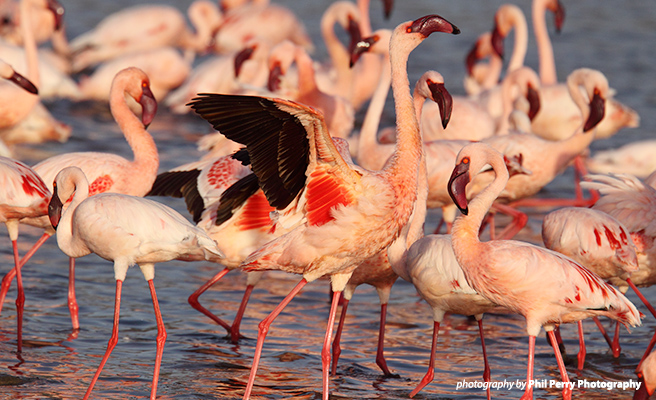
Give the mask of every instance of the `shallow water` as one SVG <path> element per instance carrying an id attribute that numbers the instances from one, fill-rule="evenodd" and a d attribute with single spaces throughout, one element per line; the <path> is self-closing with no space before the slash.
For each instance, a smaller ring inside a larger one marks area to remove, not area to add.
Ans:
<path id="1" fill-rule="evenodd" d="M 72 336 L 66 300 L 68 261 L 51 238 L 23 270 L 26 293 L 23 362 L 16 357 L 15 286 L 10 291 L 0 317 L 0 399 L 81 398 L 100 361 L 111 332 L 115 284 L 111 264 L 93 255 L 78 260 L 76 287 L 80 308 L 80 332 Z M 185 299 L 221 267 L 204 263 L 169 262 L 158 265 L 155 283 L 168 335 L 157 393 L 160 399 L 236 399 L 242 397 L 252 360 L 257 334 L 257 325 L 297 282 L 300 277 L 270 272 L 266 284 L 256 287 L 242 324 L 243 339 L 235 346 L 226 339 L 226 332 L 189 306 Z M 656 40 L 655 3 L 580 0 L 565 2 L 567 17 L 562 34 L 552 37 L 560 81 L 575 68 L 586 66 L 603 71 L 617 92 L 616 98 L 639 111 L 642 127 L 620 131 L 615 137 L 593 143 L 592 152 L 651 137 L 656 122 L 650 112 L 656 102 L 653 44 Z M 409 283 L 399 280 L 393 289 L 388 311 L 385 347 L 388 366 L 398 377 L 384 378 L 374 361 L 380 302 L 372 287 L 359 287 L 349 307 L 337 376 L 331 379 L 331 398 L 405 399 L 426 372 L 432 328 L 431 312 Z M 318 281 L 307 286 L 276 320 L 267 337 L 252 398 L 283 399 L 313 399 L 321 397 L 321 349 L 329 307 L 328 282 Z M 463 59 L 477 35 L 492 27 L 492 15 L 502 1 L 473 1 L 443 2 L 418 0 L 398 3 L 390 21 L 383 21 L 380 3 L 372 1 L 373 27 L 392 27 L 400 22 L 431 13 L 440 13 L 463 31 L 459 36 L 434 35 L 413 52 L 408 65 L 412 82 L 428 69 L 440 70 L 447 80 L 447 87 L 453 94 L 462 94 Z M 138 270 L 131 269 L 123 288 L 119 341 L 94 390 L 92 398 L 117 399 L 148 397 L 155 354 L 156 327 L 148 289 Z M 448 316 L 441 326 L 434 381 L 415 397 L 471 399 L 485 397 L 480 389 L 455 390 L 458 382 L 481 383 L 482 363 L 477 324 L 462 316 Z M 563 326 L 570 378 L 576 382 L 629 382 L 656 324 L 651 315 L 630 334 L 622 332 L 622 355 L 615 360 L 592 322 L 586 320 L 588 355 L 584 371 L 576 371 L 575 356 L 578 347 L 575 326 Z M 130 156 L 129 150 L 104 105 L 59 101 L 48 105 L 56 117 L 73 126 L 72 138 L 66 143 L 19 147 L 17 156 L 31 165 L 52 154 L 81 150 L 100 150 Z M 485 332 L 493 379 L 504 383 L 525 380 L 527 339 L 520 316 L 485 315 Z M 161 171 L 198 158 L 194 141 L 208 131 L 208 124 L 194 116 L 174 116 L 161 107 L 150 129 L 161 152 Z M 65 0 L 69 38 L 90 29 L 104 16 L 134 2 L 125 0 L 110 2 Z M 200 299 L 205 307 L 231 322 L 245 286 L 245 276 L 233 271 Z M 279 1 L 294 9 L 304 21 L 315 42 L 317 59 L 326 58 L 320 40 L 318 20 L 329 1 Z M 537 340 L 535 378 L 561 381 L 551 349 L 543 335 Z M 632 391 L 576 388 L 573 399 L 632 399 Z M 573 195 L 570 170 L 543 190 L 542 196 Z M 520 238 L 538 243 L 541 213 L 535 213 Z M 3 232 L 0 236 L 0 258 L 3 272 L 13 264 L 8 238 Z M 21 255 L 41 233 L 28 227 L 21 229 Z M 520 398 L 521 390 L 504 388 L 492 391 L 494 398 Z M 559 389 L 536 389 L 535 398 L 560 399 Z M 537 67 L 536 52 L 531 38 L 526 64 Z M 427 232 L 433 230 L 440 215 L 432 212 L 426 225 Z M 180 199 L 159 199 L 185 213 Z M 649 313 L 633 293 L 628 296 L 645 315 Z M 654 288 L 643 291 L 648 298 L 654 298 Z M 517 4 L 529 13 L 528 0 Z M 185 9 L 189 2 L 169 2 Z M 390 103 L 386 121 L 393 123 Z"/>

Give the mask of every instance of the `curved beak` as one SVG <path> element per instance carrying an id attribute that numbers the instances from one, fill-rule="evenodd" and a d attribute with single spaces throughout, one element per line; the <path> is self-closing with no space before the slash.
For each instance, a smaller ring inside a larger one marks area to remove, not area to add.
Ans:
<path id="1" fill-rule="evenodd" d="M 438 105 L 440 110 L 440 116 L 442 121 L 442 125 L 445 130 L 450 120 L 453 104 L 453 100 L 451 95 L 445 87 L 443 83 L 437 83 L 429 80 L 427 83 L 429 88 L 431 92 L 432 98 Z"/>
<path id="2" fill-rule="evenodd" d="M 604 118 L 605 112 L 605 99 L 601 95 L 599 91 L 595 88 L 593 97 L 590 102 L 590 113 L 585 123 L 583 129 L 585 133 L 597 126 L 600 121 Z"/>
<path id="3" fill-rule="evenodd" d="M 48 214 L 50 222 L 54 229 L 57 229 L 57 227 L 61 218 L 62 211 L 63 205 L 57 194 L 57 187 L 55 184 L 52 196 L 48 206 Z"/>
<path id="4" fill-rule="evenodd" d="M 529 107 L 528 118 L 532 121 L 539 111 L 541 106 L 540 99 L 538 91 L 534 89 L 530 82 L 528 85 L 526 98 L 529 103 Z"/>
<path id="5" fill-rule="evenodd" d="M 25 90 L 33 94 L 38 95 L 38 90 L 36 86 L 28 79 L 22 75 L 15 71 L 12 76 L 8 79 Z"/>
<path id="6" fill-rule="evenodd" d="M 448 183 L 447 189 L 452 200 L 464 215 L 468 215 L 468 208 L 466 194 L 466 185 L 470 182 L 469 165 L 469 158 L 464 158 L 454 169 Z"/>
<path id="7" fill-rule="evenodd" d="M 358 61 L 362 54 L 368 52 L 371 48 L 379 39 L 379 35 L 374 35 L 367 38 L 362 39 L 355 44 L 351 50 L 350 59 L 350 68 Z"/>
<path id="8" fill-rule="evenodd" d="M 144 83 L 142 90 L 142 95 L 139 101 L 142 107 L 142 122 L 147 129 L 153 120 L 155 115 L 157 111 L 157 102 L 149 86 Z"/>
<path id="9" fill-rule="evenodd" d="M 362 39 L 362 35 L 359 26 L 357 22 L 354 18 L 349 15 L 348 19 L 348 23 L 347 32 L 349 34 L 350 40 L 348 48 L 350 54 L 357 45 Z"/>
<path id="10" fill-rule="evenodd" d="M 257 46 L 255 45 L 245 48 L 235 55 L 234 64 L 235 77 L 239 77 L 240 72 L 242 66 L 244 62 L 250 59 Z"/>
<path id="11" fill-rule="evenodd" d="M 276 92 L 280 88 L 281 76 L 283 75 L 282 68 L 280 62 L 275 62 L 273 67 L 271 68 L 267 84 L 267 89 L 272 92 Z"/>
<path id="12" fill-rule="evenodd" d="M 471 76 L 473 72 L 473 68 L 476 63 L 477 63 L 479 59 L 478 52 L 478 43 L 475 43 L 472 47 L 470 51 L 468 53 L 465 60 L 465 63 L 468 75 Z"/>
<path id="13" fill-rule="evenodd" d="M 55 30 L 60 30 L 63 25 L 63 21 L 65 10 L 63 6 L 56 0 L 47 0 L 47 6 L 49 10 L 53 12 L 54 16 L 55 24 Z"/>
<path id="14" fill-rule="evenodd" d="M 554 22 L 556 30 L 557 33 L 561 33 L 560 32 L 564 23 L 565 17 L 565 10 L 563 5 L 560 1 L 556 0 L 556 7 L 554 11 L 553 9 L 554 15 Z"/>
<path id="15" fill-rule="evenodd" d="M 394 0 L 383 0 L 384 15 L 384 19 L 389 20 L 390 17 L 393 9 L 394 4 Z"/>
<path id="16" fill-rule="evenodd" d="M 460 34 L 460 29 L 456 26 L 442 17 L 436 14 L 431 14 L 420 18 L 412 22 L 409 28 L 411 32 L 416 32 L 421 34 L 425 37 L 427 37 L 433 33 L 438 32 L 456 34 Z"/>
<path id="17" fill-rule="evenodd" d="M 503 59 L 504 55 L 504 37 L 501 33 L 496 25 L 495 24 L 495 28 L 493 30 L 491 40 L 491 44 L 493 49 L 498 56 Z"/>

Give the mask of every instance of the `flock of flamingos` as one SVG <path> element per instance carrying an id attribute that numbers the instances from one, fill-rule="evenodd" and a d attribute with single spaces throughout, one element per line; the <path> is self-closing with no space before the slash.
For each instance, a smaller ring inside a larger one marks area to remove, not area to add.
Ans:
<path id="1" fill-rule="evenodd" d="M 410 53 L 432 34 L 459 34 L 458 27 L 437 14 L 422 16 L 389 29 L 371 30 L 368 0 L 333 2 L 322 18 L 321 27 L 331 61 L 319 65 L 310 57 L 312 44 L 301 21 L 289 10 L 266 0 L 194 1 L 187 12 L 192 29 L 179 9 L 162 5 L 133 6 L 106 17 L 96 28 L 68 42 L 65 31 L 65 10 L 54 0 L 3 1 L 0 101 L 0 187 L 0 218 L 6 225 L 13 246 L 14 264 L 1 282 L 0 307 L 15 277 L 17 288 L 17 353 L 22 351 L 24 294 L 21 268 L 51 235 L 70 260 L 69 305 L 73 329 L 80 329 L 74 283 L 75 259 L 93 253 L 115 264 L 116 293 L 112 336 L 84 398 L 89 397 L 117 341 L 122 284 L 130 266 L 138 265 L 148 283 L 157 320 L 157 350 L 150 398 L 155 399 L 166 333 L 153 280 L 155 264 L 171 260 L 210 261 L 220 265 L 219 272 L 189 297 L 189 304 L 225 328 L 234 343 L 240 339 L 239 327 L 251 292 L 265 270 L 280 270 L 301 275 L 300 281 L 261 324 L 244 399 L 252 394 L 260 356 L 270 325 L 307 283 L 329 276 L 333 297 L 321 354 L 323 399 L 329 399 L 330 374 L 335 372 L 344 317 L 355 287 L 365 283 L 375 287 L 381 299 L 381 323 L 376 362 L 385 375 L 391 374 L 383 353 L 385 314 L 391 288 L 398 277 L 411 282 L 433 311 L 434 330 L 428 371 L 410 397 L 432 381 L 439 327 L 446 313 L 473 316 L 478 321 L 485 365 L 483 379 L 490 382 L 482 319 L 484 312 L 515 313 L 525 317 L 529 340 L 527 382 L 541 377 L 533 375 L 536 338 L 543 327 L 551 341 L 563 383 L 570 381 L 559 348 L 559 324 L 579 324 L 578 369 L 584 368 L 585 346 L 581 320 L 594 318 L 616 357 L 619 352 L 619 326 L 637 327 L 645 317 L 623 294 L 634 289 L 654 318 L 656 311 L 637 289 L 656 283 L 653 214 L 656 208 L 656 175 L 642 180 L 627 174 L 588 174 L 582 156 L 594 139 L 609 137 L 622 128 L 638 126 L 639 119 L 634 110 L 614 99 L 606 77 L 595 69 L 579 68 L 558 83 L 545 18 L 552 13 L 558 30 L 565 15 L 559 0 L 534 0 L 532 18 L 540 60 L 538 73 L 522 65 L 528 41 L 527 18 L 511 3 L 499 7 L 492 32 L 481 35 L 467 58 L 466 96 L 451 96 L 440 73 L 428 70 L 416 83 L 409 80 L 407 66 Z M 134 154 L 131 160 L 106 152 L 76 152 L 52 156 L 31 167 L 11 157 L 13 147 L 27 141 L 66 139 L 71 129 L 54 118 L 40 101 L 60 97 L 106 101 Z M 198 161 L 161 173 L 156 143 L 146 129 L 162 105 L 177 113 L 194 112 L 219 132 L 202 138 L 207 153 Z M 199 297 L 234 268 L 248 272 L 247 287 L 236 320 L 228 324 L 199 303 Z M 512 239 L 528 221 L 520 207 L 551 206 L 542 226 L 544 247 Z M 541 199 L 533 196 L 571 165 L 576 169 L 577 191 L 570 199 Z M 635 371 L 642 383 L 634 398 L 647 399 L 656 387 L 656 356 L 651 356 L 655 335 Z M 27 254 L 19 256 L 17 242 L 20 223 L 43 228 L 43 235 Z M 393 94 L 396 129 L 378 130 L 389 89 Z M 442 209 L 441 233 L 424 235 L 427 209 Z M 183 197 L 189 213 L 185 216 L 146 196 Z M 504 38 L 513 30 L 515 43 L 504 72 Z M 603 329 L 600 316 L 618 321 L 613 339 Z M 333 28 L 338 25 L 347 32 L 351 43 L 341 43 Z M 366 110 L 359 133 L 354 133 L 356 110 Z M 498 227 L 494 220 L 499 213 L 511 216 L 509 225 Z M 138 66 L 146 61 L 166 70 L 148 73 Z M 217 53 L 191 69 L 195 54 Z M 78 84 L 69 77 L 81 71 L 93 71 Z M 528 384 L 521 399 L 533 399 L 533 388 Z M 36 45 L 51 41 L 53 51 L 39 50 Z M 333 328 L 340 305 L 341 321 L 333 338 Z M 480 233 L 488 228 L 491 240 L 480 241 Z M 562 398 L 570 399 L 573 389 L 565 385 Z M 385 11 L 391 12 L 392 0 L 385 0 Z"/>

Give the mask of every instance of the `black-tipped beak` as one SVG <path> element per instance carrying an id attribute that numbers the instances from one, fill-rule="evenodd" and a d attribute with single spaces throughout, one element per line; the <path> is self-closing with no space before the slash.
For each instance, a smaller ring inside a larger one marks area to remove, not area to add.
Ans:
<path id="1" fill-rule="evenodd" d="M 424 37 L 428 37 L 431 33 L 439 32 L 455 34 L 459 34 L 460 30 L 456 26 L 440 16 L 435 14 L 428 15 L 413 21 L 409 28 L 408 27 L 409 32 L 421 33 Z"/>
<path id="2" fill-rule="evenodd" d="M 234 61 L 234 67 L 235 77 L 239 77 L 240 72 L 242 66 L 244 62 L 250 59 L 257 46 L 255 45 L 245 48 L 236 54 Z"/>
<path id="3" fill-rule="evenodd" d="M 350 68 L 358 61 L 362 54 L 368 52 L 375 43 L 380 39 L 378 35 L 374 35 L 367 38 L 362 39 L 356 43 L 351 51 L 350 58 Z"/>
<path id="4" fill-rule="evenodd" d="M 634 395 L 633 400 L 648 400 L 653 393 L 653 389 L 650 394 L 650 392 L 646 385 L 644 381 L 644 378 L 640 372 L 638 375 L 640 386 L 634 393 Z"/>
<path id="5" fill-rule="evenodd" d="M 281 64 L 278 62 L 276 62 L 270 71 L 268 80 L 267 85 L 267 89 L 272 92 L 276 92 L 280 87 L 281 76 L 283 75 Z"/>
<path id="6" fill-rule="evenodd" d="M 362 34 L 359 26 L 357 22 L 353 17 L 349 16 L 348 20 L 348 24 L 347 31 L 349 35 L 350 39 L 348 50 L 352 54 L 354 49 L 357 45 L 362 39 Z"/>
<path id="7" fill-rule="evenodd" d="M 565 16 L 565 10 L 563 4 L 559 1 L 557 1 L 556 9 L 554 11 L 554 22 L 557 34 L 558 33 L 560 33 L 564 24 Z"/>
<path id="8" fill-rule="evenodd" d="M 57 229 L 57 227 L 61 218 L 62 211 L 63 205 L 57 194 L 57 186 L 55 185 L 53 190 L 53 194 L 49 203 L 48 208 L 48 214 L 50 222 L 54 229 Z"/>
<path id="9" fill-rule="evenodd" d="M 442 125 L 445 130 L 450 120 L 453 104 L 453 100 L 451 95 L 445 87 L 443 83 L 437 83 L 429 80 L 427 83 L 432 95 L 432 99 L 438 104 L 440 111 L 440 116 L 442 121 Z"/>
<path id="10" fill-rule="evenodd" d="M 454 169 L 448 183 L 448 191 L 451 198 L 464 215 L 468 215 L 468 207 L 466 195 L 466 187 L 470 180 L 469 173 L 469 158 L 464 158 Z"/>
<path id="11" fill-rule="evenodd" d="M 384 19 L 389 20 L 390 17 L 393 9 L 394 4 L 394 0 L 383 0 L 384 15 Z"/>
<path id="12" fill-rule="evenodd" d="M 495 24 L 495 27 L 492 32 L 491 43 L 493 49 L 498 56 L 503 59 L 504 55 L 504 37 L 500 32 L 497 26 Z"/>
<path id="13" fill-rule="evenodd" d="M 36 86 L 28 79 L 22 75 L 15 71 L 12 76 L 8 79 L 25 90 L 33 94 L 38 95 L 38 90 Z"/>
<path id="14" fill-rule="evenodd" d="M 595 89 L 593 97 L 590 102 L 590 113 L 586 122 L 585 123 L 583 129 L 585 133 L 597 126 L 600 121 L 604 118 L 605 112 L 605 100 L 597 89 Z"/>
<path id="15" fill-rule="evenodd" d="M 469 52 L 466 57 L 465 63 L 468 75 L 470 76 L 473 74 L 473 70 L 474 66 L 478 61 L 479 60 L 478 53 L 478 43 L 475 43 Z"/>
<path id="16" fill-rule="evenodd" d="M 54 16 L 55 23 L 54 30 L 60 30 L 63 25 L 63 22 L 65 11 L 64 7 L 56 0 L 47 0 L 47 6 L 49 10 L 53 12 Z"/>
<path id="17" fill-rule="evenodd" d="M 153 120 L 157 111 L 157 102 L 149 86 L 145 84 L 142 87 L 142 95 L 139 101 L 142 107 L 142 122 L 147 129 Z"/>
<path id="18" fill-rule="evenodd" d="M 529 107 L 528 118 L 532 121 L 539 111 L 541 106 L 539 94 L 537 90 L 535 90 L 531 84 L 528 84 L 526 98 L 529 103 Z"/>

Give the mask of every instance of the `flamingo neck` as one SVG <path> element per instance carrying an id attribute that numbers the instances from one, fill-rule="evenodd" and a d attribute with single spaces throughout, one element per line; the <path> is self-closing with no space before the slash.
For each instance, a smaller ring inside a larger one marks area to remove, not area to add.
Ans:
<path id="1" fill-rule="evenodd" d="M 358 160 L 365 168 L 372 169 L 380 169 L 378 168 L 369 168 L 374 165 L 378 166 L 385 161 L 380 159 L 387 157 L 389 153 L 384 151 L 376 151 L 385 149 L 387 145 L 380 144 L 377 139 L 380 121 L 388 95 L 391 83 L 391 69 L 388 55 L 386 56 L 382 72 L 379 83 L 371 99 L 361 127 L 358 145 Z"/>
<path id="2" fill-rule="evenodd" d="M 532 19 L 538 51 L 539 61 L 539 74 L 542 85 L 553 85 L 557 83 L 557 79 L 555 63 L 552 45 L 550 40 L 546 23 L 546 0 L 534 0 L 532 10 Z"/>
<path id="3" fill-rule="evenodd" d="M 80 240 L 79 235 L 73 235 L 73 216 L 80 203 L 89 197 L 89 185 L 85 176 L 75 173 L 74 178 L 74 191 L 72 199 L 70 203 L 64 210 L 56 230 L 56 236 L 58 245 L 64 253 L 70 257 L 77 258 L 89 254 L 90 252 L 84 242 Z M 60 197 L 63 204 L 67 200 Z"/>
<path id="4" fill-rule="evenodd" d="M 369 37 L 372 33 L 372 29 L 370 19 L 370 10 L 369 12 L 370 5 L 370 0 L 357 0 L 357 4 L 359 11 L 360 15 L 360 19 L 359 26 L 363 37 Z"/>
<path id="5" fill-rule="evenodd" d="M 159 158 L 156 145 L 152 137 L 146 130 L 142 122 L 132 111 L 128 106 L 125 97 L 125 87 L 120 87 L 110 93 L 110 108 L 114 118 L 124 135 L 133 152 L 134 158 L 132 163 L 136 170 L 140 172 L 139 176 L 155 176 L 159 165 Z M 138 179 L 137 175 L 134 179 Z"/>
<path id="6" fill-rule="evenodd" d="M 464 265 L 463 261 L 471 257 L 476 257 L 475 252 L 471 250 L 478 247 L 481 243 L 479 237 L 479 233 L 483 220 L 493 203 L 505 187 L 509 177 L 508 171 L 501 157 L 490 157 L 486 160 L 492 167 L 495 174 L 494 180 L 469 202 L 468 211 L 468 215 L 460 215 L 454 222 L 452 228 L 453 247 L 459 262 Z M 478 171 L 471 170 L 470 174 L 476 174 Z"/>
<path id="7" fill-rule="evenodd" d="M 322 36 L 333 67 L 336 73 L 336 93 L 347 93 L 347 90 L 350 86 L 352 79 L 352 72 L 350 67 L 349 69 L 350 55 L 346 48 L 337 37 L 334 31 L 334 27 L 337 22 L 335 16 L 335 12 L 329 12 L 321 19 L 321 28 Z"/>
<path id="8" fill-rule="evenodd" d="M 515 30 L 513 52 L 507 68 L 508 72 L 523 67 L 528 45 L 528 29 L 526 20 L 523 14 L 521 12 L 517 14 L 513 13 L 512 20 L 512 24 Z"/>
<path id="9" fill-rule="evenodd" d="M 316 83 L 315 73 L 312 60 L 303 48 L 297 47 L 296 52 L 295 59 L 298 70 L 298 94 L 299 98 L 319 92 Z"/>
<path id="10" fill-rule="evenodd" d="M 37 46 L 32 27 L 31 18 L 31 9 L 32 7 L 29 0 L 21 0 L 19 5 L 20 13 L 20 27 L 23 38 L 24 47 L 26 56 L 27 74 L 27 78 L 35 85 L 39 88 L 40 80 L 38 65 L 38 57 Z M 36 103 L 37 96 L 30 96 L 34 97 Z"/>

